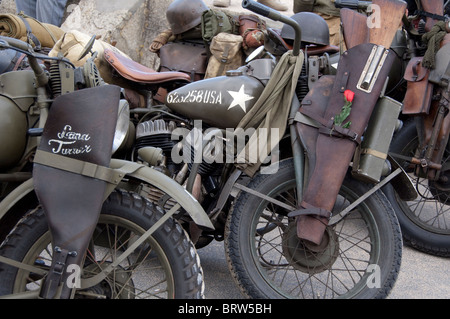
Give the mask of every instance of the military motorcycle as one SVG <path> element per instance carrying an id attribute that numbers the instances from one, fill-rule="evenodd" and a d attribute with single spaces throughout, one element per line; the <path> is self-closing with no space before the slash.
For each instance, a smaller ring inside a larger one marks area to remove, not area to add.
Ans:
<path id="1" fill-rule="evenodd" d="M 391 144 L 390 161 L 397 161 L 408 174 L 414 186 L 415 191 L 411 193 L 409 200 L 404 200 L 391 185 L 387 185 L 383 190 L 393 206 L 402 228 L 405 243 L 423 252 L 448 258 L 450 249 L 449 225 L 450 215 L 447 206 L 448 193 L 446 171 L 448 132 L 446 128 L 448 95 L 447 77 L 448 57 L 448 29 L 444 28 L 449 18 L 444 15 L 444 3 L 440 1 L 421 1 L 408 4 L 409 15 L 403 21 L 403 27 L 394 46 L 398 58 L 395 64 L 401 77 L 395 80 L 392 88 L 386 94 L 404 103 L 400 117 L 403 122 L 403 127 L 396 134 Z M 347 10 L 366 9 L 370 3 L 363 1 L 339 1 L 335 4 L 343 9 L 344 20 Z M 433 67 L 422 65 L 426 55 L 436 63 Z M 355 37 L 357 26 L 351 24 L 348 29 Z M 439 40 L 428 41 L 439 32 Z M 362 14 L 359 19 L 364 23 L 365 18 Z"/>
<path id="2" fill-rule="evenodd" d="M 403 129 L 397 133 L 392 143 L 390 153 L 408 173 L 417 192 L 417 197 L 413 200 L 407 201 L 401 200 L 395 191 L 389 186 L 384 190 L 394 207 L 402 227 L 405 242 L 416 249 L 434 255 L 446 257 L 450 257 L 450 214 L 448 208 L 448 180 L 447 176 L 448 146 L 448 112 L 449 90 L 448 82 L 449 72 L 449 38 L 448 17 L 444 17 L 444 7 L 442 1 L 420 1 L 419 15 L 411 17 L 405 28 L 409 46 L 410 58 L 406 67 L 404 78 L 406 90 L 403 102 L 402 118 L 405 123 Z"/>
<path id="3" fill-rule="evenodd" d="M 401 263 L 402 241 L 400 226 L 391 205 L 380 189 L 390 181 L 399 186 L 407 177 L 400 167 L 389 167 L 385 159 L 375 155 L 386 152 L 396 127 L 401 105 L 383 94 L 394 56 L 389 47 L 405 10 L 404 2 L 384 1 L 379 5 L 390 12 L 386 31 L 373 33 L 372 42 L 361 43 L 342 55 L 335 75 L 304 76 L 306 72 L 327 62 L 326 55 L 320 59 L 312 55 L 306 59 L 301 36 L 302 30 L 296 21 L 254 1 L 243 1 L 243 7 L 268 18 L 288 25 L 295 36 L 290 50 L 277 59 L 270 56 L 253 60 L 236 70 L 229 71 L 227 75 L 186 84 L 168 93 L 165 104 L 144 110 L 136 126 L 136 140 L 131 154 L 132 160 L 153 167 L 183 185 L 201 204 L 215 227 L 213 231 L 199 229 L 188 216 L 181 214 L 177 216 L 198 249 L 215 240 L 224 241 L 227 260 L 234 278 L 245 296 L 255 298 L 385 298 L 394 285 Z M 156 74 L 143 72 L 142 67 L 111 52 L 105 52 L 106 58 L 116 69 L 117 74 L 135 83 L 136 88 L 150 88 L 156 84 Z M 174 204 L 171 196 L 152 187 L 136 183 L 135 191 L 168 209 Z M 155 161 L 154 149 L 149 147 L 160 148 Z"/>
<path id="4" fill-rule="evenodd" d="M 69 61 L 61 57 L 53 58 L 35 53 L 30 45 L 17 39 L 0 37 L 1 49 L 17 50 L 27 56 L 30 69 L 0 74 L 2 121 L 0 127 L 4 140 L 2 144 L 2 181 L 13 182 L 28 178 L 25 182 L 7 192 L 0 204 L 0 222 L 3 231 L 9 231 L 0 248 L 0 298 L 91 298 L 95 299 L 118 298 L 202 298 L 204 289 L 202 271 L 195 248 L 185 232 L 172 216 L 179 211 L 192 215 L 193 221 L 208 229 L 213 227 L 200 205 L 178 184 L 163 174 L 148 167 L 129 162 L 111 159 L 111 155 L 123 139 L 123 132 L 127 131 L 128 115 L 120 117 L 120 88 L 113 85 L 103 85 L 91 58 L 82 69 L 74 68 Z M 177 202 L 168 213 L 137 194 L 121 189 L 129 180 L 135 180 L 160 189 L 171 196 Z M 11 229 L 8 222 L 18 218 L 19 222 Z M 43 66 L 43 61 L 50 62 L 49 70 Z"/>

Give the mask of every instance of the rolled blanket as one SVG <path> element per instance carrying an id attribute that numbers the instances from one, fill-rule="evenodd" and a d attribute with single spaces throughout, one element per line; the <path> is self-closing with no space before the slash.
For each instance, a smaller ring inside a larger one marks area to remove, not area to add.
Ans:
<path id="1" fill-rule="evenodd" d="M 440 47 L 441 42 L 444 38 L 447 33 L 446 28 L 447 22 L 442 21 L 438 21 L 432 28 L 429 32 L 425 33 L 422 37 L 423 42 L 427 43 L 427 50 L 425 53 L 422 63 L 423 66 L 429 69 L 434 69 L 436 64 L 436 59 L 435 61 L 436 54 Z"/>
<path id="2" fill-rule="evenodd" d="M 52 48 L 59 39 L 64 35 L 64 31 L 60 28 L 51 24 L 42 23 L 35 19 L 24 15 L 6 14 L 0 14 L 0 35 L 19 39 L 27 42 L 27 23 L 28 23 L 30 30 L 40 43 L 42 47 Z M 31 43 L 36 46 L 38 43 Z"/>

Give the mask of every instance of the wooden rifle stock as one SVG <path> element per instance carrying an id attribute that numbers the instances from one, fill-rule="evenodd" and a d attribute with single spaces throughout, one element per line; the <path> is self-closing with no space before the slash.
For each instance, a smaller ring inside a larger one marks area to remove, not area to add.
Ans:
<path id="1" fill-rule="evenodd" d="M 356 45 L 364 43 L 368 43 L 369 39 L 369 30 L 367 24 L 367 16 L 356 11 L 347 8 L 343 8 L 340 12 L 341 20 L 343 28 L 344 39 L 347 49 L 350 49 Z"/>
<path id="2" fill-rule="evenodd" d="M 341 9 L 341 17 L 344 33 L 344 39 L 348 50 L 349 49 L 359 44 L 367 43 L 371 43 L 383 46 L 387 49 L 389 48 L 400 25 L 406 9 L 406 2 L 399 0 L 374 0 L 371 5 L 377 5 L 372 7 L 373 10 L 380 10 L 379 12 L 375 12 L 373 17 L 362 14 L 346 8 Z M 382 21 L 377 22 L 372 20 L 369 28 L 369 19 L 373 20 L 378 18 Z"/>
<path id="3" fill-rule="evenodd" d="M 406 2 L 399 0 L 374 0 L 371 4 L 379 6 L 374 9 L 376 10 L 380 9 L 380 14 L 381 22 L 379 27 L 373 27 L 369 29 L 369 41 L 374 44 L 381 45 L 387 49 L 389 49 L 395 36 L 395 35 L 401 24 L 402 18 L 405 13 L 407 5 Z"/>

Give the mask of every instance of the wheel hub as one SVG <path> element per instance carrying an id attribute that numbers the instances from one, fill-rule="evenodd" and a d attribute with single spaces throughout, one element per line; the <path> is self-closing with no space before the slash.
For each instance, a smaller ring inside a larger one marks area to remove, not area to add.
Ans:
<path id="1" fill-rule="evenodd" d="M 327 227 L 320 246 L 304 240 L 297 237 L 297 227 L 296 222 L 291 222 L 286 229 L 283 235 L 282 247 L 283 253 L 290 265 L 299 270 L 311 274 L 316 274 L 330 268 L 336 260 L 339 254 L 339 245 L 337 235 L 331 227 Z"/>
<path id="2" fill-rule="evenodd" d="M 87 289 L 77 291 L 77 298 L 100 298 L 109 299 L 113 298 L 126 299 L 132 299 L 135 294 L 134 284 L 133 281 L 126 270 L 119 266 L 116 270 L 110 273 L 106 278 L 96 285 Z M 96 264 L 91 264 L 83 268 L 83 272 L 91 277 L 100 273 L 102 269 Z M 103 262 L 104 268 L 106 268 L 110 262 Z"/>

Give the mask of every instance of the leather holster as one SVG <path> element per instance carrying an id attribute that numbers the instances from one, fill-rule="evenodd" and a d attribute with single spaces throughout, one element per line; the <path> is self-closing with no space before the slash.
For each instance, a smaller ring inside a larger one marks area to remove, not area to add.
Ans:
<path id="1" fill-rule="evenodd" d="M 355 46 L 344 53 L 340 59 L 337 74 L 333 76 L 323 76 L 303 100 L 299 111 L 300 117 L 307 118 L 307 121 L 299 120 L 296 126 L 307 154 L 308 168 L 307 181 L 300 209 L 291 213 L 290 217 L 297 217 L 297 233 L 299 237 L 319 245 L 320 244 L 338 194 L 357 146 L 361 141 L 361 137 L 365 130 L 375 105 L 385 84 L 394 56 L 390 53 L 386 53 L 384 63 L 380 66 L 380 70 L 369 92 L 359 88 L 361 83 L 361 76 L 376 45 L 368 43 Z M 334 117 L 340 113 L 345 102 L 343 94 L 345 90 L 350 90 L 355 93 L 350 115 L 346 121 L 352 122 L 349 128 L 334 125 Z"/>
<path id="2" fill-rule="evenodd" d="M 99 177 L 98 173 L 108 167 L 111 159 L 112 145 L 116 126 L 120 93 L 120 87 L 109 85 L 78 91 L 60 96 L 52 104 L 39 147 L 36 154 L 33 172 L 35 190 L 46 216 L 52 237 L 53 253 L 52 266 L 41 290 L 41 298 L 71 298 L 73 286 L 67 281 L 70 274 L 66 268 L 70 265 L 82 266 L 86 250 L 99 216 L 107 183 Z"/>

